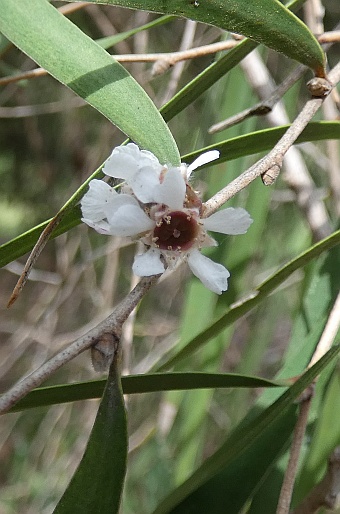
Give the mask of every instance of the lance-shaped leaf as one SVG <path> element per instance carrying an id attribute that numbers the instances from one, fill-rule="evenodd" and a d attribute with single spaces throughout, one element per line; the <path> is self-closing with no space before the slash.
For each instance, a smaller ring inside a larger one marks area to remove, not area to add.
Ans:
<path id="1" fill-rule="evenodd" d="M 178 165 L 180 161 L 177 146 L 166 124 L 153 103 L 143 89 L 122 66 L 118 63 L 102 48 L 45 0 L 30 0 L 30 2 L 19 2 L 15 0 L 0 0 L 0 31 L 18 47 L 59 81 L 66 85 L 111 121 L 140 146 L 153 152 L 161 162 Z"/>
<path id="2" fill-rule="evenodd" d="M 211 0 L 207 1 L 201 0 L 191 1 L 177 0 L 124 0 L 107 0 L 100 3 L 123 6 L 125 7 L 181 16 L 216 26 L 226 30 L 238 33 L 248 37 L 304 64 L 314 70 L 315 74 L 321 77 L 325 77 L 325 63 L 323 51 L 311 32 L 301 21 L 277 0 Z"/>
<path id="3" fill-rule="evenodd" d="M 339 354 L 340 345 L 332 348 L 313 366 L 308 370 L 270 406 L 252 419 L 235 430 L 217 451 L 206 460 L 189 478 L 162 501 L 152 514 L 183 513 L 198 512 L 199 500 L 196 504 L 197 496 L 206 482 L 219 473 L 227 466 L 231 465 L 243 454 L 254 446 L 268 428 L 278 421 L 286 414 L 287 410 L 322 370 Z M 190 510 L 193 504 L 194 509 Z M 231 510 L 227 512 L 236 512 Z"/>
<path id="4" fill-rule="evenodd" d="M 207 388 L 240 388 L 278 387 L 286 384 L 283 382 L 275 382 L 259 377 L 234 374 L 225 374 L 194 372 L 188 372 L 184 373 L 166 373 L 122 376 L 122 386 L 124 394 L 144 393 L 175 390 L 185 390 Z M 12 408 L 10 412 L 19 411 L 28 408 L 51 405 L 66 402 L 97 398 L 102 395 L 105 383 L 104 379 L 94 381 L 54 386 L 50 386 L 33 390 Z"/>
<path id="5" fill-rule="evenodd" d="M 126 469 L 127 445 L 127 429 L 125 407 L 118 368 L 117 359 L 115 358 L 111 367 L 105 390 L 99 408 L 91 434 L 83 457 L 68 487 L 55 510 L 54 514 L 88 514 L 92 513 L 113 514 L 118 513 Z"/>
<path id="6" fill-rule="evenodd" d="M 186 498 L 176 507 L 169 512 L 176 514 L 188 514 L 196 512 L 208 512 L 212 514 L 225 514 L 226 510 L 230 514 L 239 514 L 250 496 L 268 474 L 279 456 L 287 446 L 295 425 L 297 405 L 290 405 L 284 415 L 263 429 L 259 437 L 254 439 L 246 450 L 233 459 L 228 466 L 224 467 L 221 472 L 213 476 L 194 492 Z"/>

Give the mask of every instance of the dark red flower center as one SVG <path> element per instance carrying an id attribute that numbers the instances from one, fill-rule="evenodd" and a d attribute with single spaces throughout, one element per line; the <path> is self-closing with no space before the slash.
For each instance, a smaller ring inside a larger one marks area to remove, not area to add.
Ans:
<path id="1" fill-rule="evenodd" d="M 163 216 L 159 222 L 158 222 L 153 234 L 155 243 L 161 250 L 187 250 L 192 246 L 196 239 L 199 227 L 196 219 L 189 214 L 182 211 L 174 211 Z"/>

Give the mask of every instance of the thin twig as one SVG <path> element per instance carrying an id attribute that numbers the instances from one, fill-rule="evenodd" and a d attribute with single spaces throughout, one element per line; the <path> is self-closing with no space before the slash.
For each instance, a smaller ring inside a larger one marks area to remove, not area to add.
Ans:
<path id="1" fill-rule="evenodd" d="M 284 158 L 284 168 L 282 176 L 283 179 L 293 191 L 295 195 L 295 201 L 304 214 L 309 225 L 315 242 L 331 235 L 332 229 L 328 213 L 322 200 L 317 193 L 315 185 L 299 149 L 293 146 L 286 154 Z M 271 96 L 275 86 L 271 76 L 269 72 L 257 50 L 255 50 L 241 62 L 241 66 L 245 73 L 250 84 L 257 95 L 262 101 Z M 266 116 L 266 120 L 270 126 L 276 127 L 282 125 L 289 124 L 289 119 L 283 102 L 279 101 L 276 105 L 275 109 Z"/>
<path id="2" fill-rule="evenodd" d="M 29 275 L 32 268 L 45 246 L 51 234 L 56 228 L 60 222 L 63 216 L 64 212 L 60 211 L 48 224 L 42 232 L 39 237 L 37 242 L 34 247 L 34 251 L 32 251 L 25 265 L 21 275 L 12 293 L 7 305 L 8 308 L 12 306 L 20 294 L 27 281 Z"/>
<path id="3" fill-rule="evenodd" d="M 280 493 L 276 514 L 289 514 L 290 506 L 298 465 L 299 457 L 308 421 L 308 417 L 313 395 L 313 387 L 311 387 L 306 391 L 307 395 L 304 394 L 304 396 L 300 404 L 300 410 L 297 422 L 294 431 L 289 460 Z"/>
<path id="4" fill-rule="evenodd" d="M 151 287 L 157 280 L 158 276 L 144 277 L 130 293 L 121 302 L 108 317 L 84 335 L 78 338 L 66 348 L 57 354 L 30 375 L 17 384 L 12 387 L 8 392 L 3 394 L 0 399 L 0 414 L 5 413 L 22 398 L 28 394 L 32 389 L 40 385 L 62 366 L 90 347 L 94 345 L 102 338 L 104 334 L 120 334 L 121 328 L 129 315 L 135 307 Z"/>
<path id="5" fill-rule="evenodd" d="M 334 31 L 326 32 L 318 37 L 319 43 L 323 44 L 328 43 L 335 43 L 340 42 L 340 31 L 338 30 L 336 31 Z"/>
<path id="6" fill-rule="evenodd" d="M 321 0 L 309 0 L 304 3 L 304 20 L 307 26 L 308 26 L 312 33 L 316 35 L 324 33 L 323 19 L 325 14 L 325 9 L 323 5 Z"/>
<path id="7" fill-rule="evenodd" d="M 27 118 L 29 117 L 56 113 L 64 111 L 69 111 L 73 109 L 85 106 L 88 106 L 87 102 L 81 98 L 76 96 L 65 101 L 65 100 L 44 103 L 42 104 L 24 105 L 12 107 L 0 107 L 0 118 L 4 119 L 17 118 Z"/>
<path id="8" fill-rule="evenodd" d="M 249 117 L 254 116 L 260 116 L 265 115 L 271 112 L 276 103 L 279 102 L 284 95 L 303 75 L 308 68 L 302 65 L 298 65 L 292 72 L 273 92 L 269 97 L 264 100 L 259 102 L 253 106 L 239 113 L 211 126 L 208 131 L 211 134 L 221 131 L 243 121 Z"/>
<path id="9" fill-rule="evenodd" d="M 311 403 L 313 390 L 311 385 L 305 392 L 301 400 L 299 417 L 295 428 L 290 456 L 281 490 L 276 514 L 288 514 L 295 481 L 299 456 L 303 441 L 304 436 L 308 421 L 308 415 Z M 333 343 L 340 326 L 340 292 L 335 301 L 320 339 L 315 351 L 308 365 L 308 369 L 316 363 L 329 350 Z M 325 493 L 326 485 L 329 493 L 329 477 L 315 493 L 320 501 L 320 491 Z M 306 514 L 315 510 L 301 510 L 300 514 L 303 512 Z M 311 501 L 316 501 L 313 495 Z M 339 490 L 340 484 L 338 483 L 337 490 Z M 321 497 L 325 500 L 325 494 Z M 338 482 L 340 477 L 338 475 Z"/>
<path id="10" fill-rule="evenodd" d="M 180 61 L 192 59 L 220 52 L 221 51 L 230 49 L 237 45 L 239 41 L 231 40 L 224 41 L 201 46 L 183 51 L 164 53 L 131 54 L 114 55 L 113 57 L 120 62 L 148 62 L 167 61 L 171 66 Z"/>
<path id="11" fill-rule="evenodd" d="M 72 2 L 74 3 L 67 4 L 62 6 L 58 8 L 58 11 L 62 13 L 63 15 L 67 15 L 71 14 L 76 11 L 88 6 L 91 6 L 91 2 Z"/>
<path id="12" fill-rule="evenodd" d="M 177 89 L 179 81 L 185 68 L 185 62 L 183 59 L 175 64 L 167 59 L 162 59 L 155 62 L 150 73 L 154 76 L 159 75 L 168 70 L 170 66 L 174 66 L 170 75 L 165 93 L 158 105 L 163 105 L 169 101 L 175 93 Z M 179 49 L 179 52 L 185 52 L 192 48 L 194 41 L 197 26 L 197 22 L 190 20 L 186 20 L 181 42 Z"/>
<path id="13" fill-rule="evenodd" d="M 185 60 L 193 59 L 227 50 L 232 48 L 240 41 L 232 40 L 219 42 L 179 52 L 144 54 L 129 54 L 113 55 L 114 59 L 121 63 L 134 62 L 155 62 L 159 61 L 163 63 L 166 62 L 168 67 L 172 66 L 176 63 Z M 48 75 L 48 72 L 42 68 L 36 68 L 36 69 L 6 77 L 0 78 L 0 86 L 4 86 L 21 80 L 26 80 Z"/>
<path id="14" fill-rule="evenodd" d="M 268 155 L 253 165 L 225 187 L 204 204 L 204 217 L 208 216 L 214 212 L 231 198 L 246 187 L 257 178 L 266 174 L 268 177 L 277 175 L 282 165 L 283 157 L 321 106 L 323 102 L 324 98 L 312 98 L 306 102 L 305 106 L 283 136 L 269 153 Z M 340 62 L 331 71 L 328 77 L 331 84 L 336 85 L 340 80 Z M 270 185 L 271 181 L 267 180 L 265 185 Z"/>
<path id="15" fill-rule="evenodd" d="M 340 491 L 340 446 L 337 446 L 328 459 L 328 465 L 326 473 L 321 481 L 315 485 L 308 495 L 298 507 L 293 512 L 293 514 L 314 514 L 318 512 L 321 507 L 325 507 L 326 509 L 335 510 Z"/>
<path id="16" fill-rule="evenodd" d="M 224 120 L 213 125 L 208 129 L 208 133 L 212 134 L 226 129 L 245 120 L 249 117 L 254 116 L 260 116 L 265 115 L 272 111 L 274 106 L 278 103 L 285 93 L 301 78 L 308 67 L 300 64 L 298 67 L 294 69 L 290 75 L 278 86 L 268 98 L 264 98 L 263 100 L 251 107 Z M 340 41 L 340 31 L 335 30 L 331 32 L 323 33 L 318 39 L 320 43 L 327 44 L 327 49 L 335 42 Z"/>

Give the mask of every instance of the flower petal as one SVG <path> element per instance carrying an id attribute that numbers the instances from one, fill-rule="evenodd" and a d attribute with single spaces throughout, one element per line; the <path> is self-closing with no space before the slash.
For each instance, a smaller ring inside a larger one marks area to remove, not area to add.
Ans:
<path id="1" fill-rule="evenodd" d="M 187 171 L 187 177 L 189 178 L 192 172 L 193 171 L 199 167 L 203 166 L 203 165 L 208 163 L 219 158 L 220 152 L 217 150 L 211 150 L 213 151 L 209 151 L 202 154 L 189 165 Z"/>
<path id="2" fill-rule="evenodd" d="M 112 213 L 113 214 L 108 215 L 108 221 L 110 225 L 110 231 L 112 235 L 123 236 L 135 236 L 152 229 L 155 227 L 155 222 L 149 218 L 139 206 L 139 205 L 124 204 Z"/>
<path id="3" fill-rule="evenodd" d="M 139 200 L 144 203 L 155 202 L 154 197 L 154 191 L 155 187 L 160 185 L 159 174 L 152 168 L 149 166 L 141 169 L 134 176 L 133 180 L 130 181 L 131 186 L 134 193 Z"/>
<path id="4" fill-rule="evenodd" d="M 98 233 L 106 235 L 111 235 L 110 226 L 106 221 L 101 220 L 97 222 L 93 222 L 92 220 L 84 218 L 80 219 L 90 227 L 96 230 Z"/>
<path id="5" fill-rule="evenodd" d="M 210 230 L 215 232 L 219 232 L 225 234 L 232 235 L 243 234 L 247 232 L 247 230 L 253 221 L 249 214 L 245 209 L 241 208 L 227 208 L 213 214 L 207 218 L 202 220 L 203 223 L 206 230 Z"/>
<path id="6" fill-rule="evenodd" d="M 111 202 L 104 205 L 103 210 L 107 219 L 113 215 L 120 207 L 125 206 L 135 206 L 139 208 L 139 204 L 137 200 L 132 196 L 130 194 L 120 193 L 121 194 L 117 194 Z"/>
<path id="7" fill-rule="evenodd" d="M 189 266 L 194 275 L 199 278 L 205 287 L 218 294 L 220 294 L 228 289 L 228 279 L 230 275 L 229 271 L 222 265 L 214 262 L 207 257 L 202 255 L 198 250 L 194 250 L 189 253 L 188 262 Z"/>
<path id="8" fill-rule="evenodd" d="M 118 193 L 106 183 L 100 180 L 94 179 L 89 183 L 89 189 L 83 197 L 81 201 L 81 206 L 82 214 L 84 218 L 93 222 L 97 222 L 104 219 L 106 217 L 105 210 L 118 197 Z"/>
<path id="9" fill-rule="evenodd" d="M 138 254 L 135 258 L 132 269 L 134 274 L 138 276 L 150 276 L 160 274 L 164 272 L 165 270 L 164 266 L 160 258 L 161 254 L 159 250 L 151 248 L 143 254 Z"/>
<path id="10" fill-rule="evenodd" d="M 151 167 L 160 173 L 162 168 L 158 160 L 151 152 L 144 150 L 140 150 L 138 146 L 133 143 L 126 144 L 128 145 L 115 147 L 111 155 L 106 162 L 103 168 L 103 172 L 111 177 L 120 178 L 130 182 L 138 170 L 143 167 L 147 166 Z"/>
<path id="11" fill-rule="evenodd" d="M 166 205 L 172 209 L 183 209 L 183 205 L 185 197 L 186 189 L 186 184 L 184 179 L 179 169 L 180 168 L 170 168 L 165 175 L 163 182 L 154 188 L 153 191 L 154 202 Z"/>

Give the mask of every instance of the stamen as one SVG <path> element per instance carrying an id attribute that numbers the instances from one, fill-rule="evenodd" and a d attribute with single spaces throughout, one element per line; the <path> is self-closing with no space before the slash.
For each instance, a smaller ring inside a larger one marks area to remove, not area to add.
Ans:
<path id="1" fill-rule="evenodd" d="M 156 226 L 153 233 L 153 237 L 156 238 L 160 249 L 172 251 L 176 251 L 181 248 L 187 250 L 194 245 L 200 233 L 200 227 L 196 219 L 195 213 L 188 213 L 188 211 L 174 211 L 164 215 L 162 219 L 156 223 Z"/>

